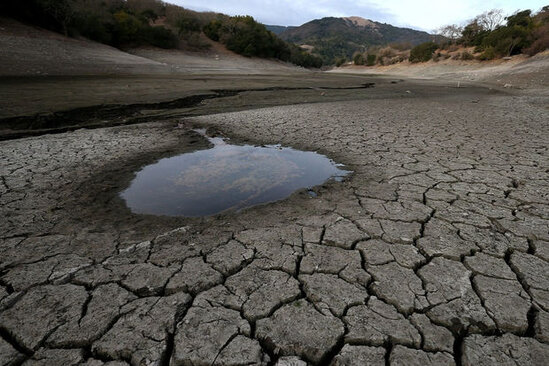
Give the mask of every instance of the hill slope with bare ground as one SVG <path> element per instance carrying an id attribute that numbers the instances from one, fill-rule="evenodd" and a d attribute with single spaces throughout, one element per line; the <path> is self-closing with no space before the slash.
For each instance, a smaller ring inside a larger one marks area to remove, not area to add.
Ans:
<path id="1" fill-rule="evenodd" d="M 439 78 L 463 82 L 468 81 L 489 83 L 500 86 L 540 90 L 549 90 L 549 50 L 532 57 L 521 55 L 514 56 L 510 58 L 483 62 L 474 60 L 468 61 L 449 59 L 437 62 L 433 61 L 413 64 L 406 61 L 392 65 L 371 67 L 348 65 L 334 69 L 330 72 L 339 73 L 348 73 L 390 75 L 399 75 L 414 78 Z"/>
<path id="2" fill-rule="evenodd" d="M 179 50 L 166 50 L 149 47 L 129 50 L 125 52 L 109 46 L 84 39 L 67 38 L 59 34 L 36 27 L 26 25 L 11 19 L 0 17 L 0 76 L 63 75 L 143 74 L 200 73 L 243 73 L 250 74 L 262 72 L 293 72 L 303 70 L 288 64 L 269 60 L 243 57 L 227 50 L 220 44 L 213 42 L 210 50 L 203 52 L 191 52 Z"/>

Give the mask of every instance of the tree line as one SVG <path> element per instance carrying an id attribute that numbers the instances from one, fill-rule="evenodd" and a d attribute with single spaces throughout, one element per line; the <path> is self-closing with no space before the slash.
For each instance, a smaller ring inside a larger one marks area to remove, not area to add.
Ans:
<path id="1" fill-rule="evenodd" d="M 214 13 L 196 12 L 158 0 L 18 0 L 0 2 L 0 13 L 10 16 L 16 19 L 73 37 L 82 36 L 92 40 L 120 48 L 147 45 L 170 49 L 178 47 L 181 42 L 192 48 L 205 48 L 210 45 L 202 39 L 202 32 L 211 39 L 223 43 L 229 49 L 239 54 L 250 57 L 274 58 L 293 63 L 300 66 L 317 68 L 322 66 L 322 60 L 318 57 L 309 54 L 293 44 L 286 43 L 249 16 L 231 17 Z"/>
<path id="2" fill-rule="evenodd" d="M 274 58 L 293 63 L 300 66 L 312 68 L 318 68 L 322 66 L 322 59 L 308 53 L 297 46 L 286 42 L 277 37 L 274 33 L 268 31 L 264 25 L 257 22 L 250 16 L 232 16 L 219 15 L 216 19 L 207 24 L 203 29 L 204 33 L 211 39 L 222 43 L 230 50 L 242 55 L 250 57 L 253 56 L 267 58 Z"/>
<path id="3" fill-rule="evenodd" d="M 488 60 L 510 56 L 523 53 L 532 56 L 549 48 L 549 6 L 544 6 L 537 14 L 531 10 L 518 11 L 506 17 L 501 10 L 490 10 L 479 15 L 463 26 L 453 25 L 447 25 L 436 31 L 432 41 L 423 43 L 407 49 L 390 45 L 383 48 L 370 46 L 366 52 L 355 52 L 352 59 L 354 64 L 372 66 L 378 64 L 383 65 L 401 62 L 407 59 L 412 63 L 425 62 L 432 60 L 437 61 L 442 58 L 450 58 L 465 60 Z M 471 52 L 466 50 L 452 56 L 447 53 L 460 48 L 474 48 Z M 348 61 L 344 58 L 339 60 L 336 65 L 339 66 Z"/>
<path id="4" fill-rule="evenodd" d="M 481 53 L 479 59 L 486 60 L 524 53 L 532 56 L 549 48 L 549 5 L 542 8 L 539 12 L 535 13 L 531 10 L 523 10 L 506 17 L 501 10 L 494 10 L 488 11 L 476 17 L 465 26 L 449 25 L 440 29 L 438 33 L 444 36 L 448 41 L 441 46 L 446 47 L 455 44 L 467 47 L 475 47 L 475 53 Z"/>

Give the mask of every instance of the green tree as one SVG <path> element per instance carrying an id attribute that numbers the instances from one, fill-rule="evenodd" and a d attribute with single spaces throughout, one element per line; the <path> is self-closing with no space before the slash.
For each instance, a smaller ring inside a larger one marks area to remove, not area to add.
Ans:
<path id="1" fill-rule="evenodd" d="M 434 52 L 438 49 L 438 45 L 433 42 L 427 42 L 419 45 L 415 47 L 411 50 L 409 59 L 411 63 L 425 62 L 429 61 L 432 57 Z"/>
<path id="2" fill-rule="evenodd" d="M 364 65 L 365 63 L 364 55 L 361 53 L 355 53 L 355 55 L 353 57 L 353 61 L 355 65 Z"/>
<path id="3" fill-rule="evenodd" d="M 120 44 L 135 43 L 136 40 L 142 26 L 142 23 L 134 16 L 124 11 L 119 11 L 113 15 L 115 22 L 114 28 L 115 38 L 115 43 Z"/>
<path id="4" fill-rule="evenodd" d="M 484 38 L 489 32 L 483 25 L 479 24 L 477 20 L 475 20 L 463 28 L 462 33 L 460 40 L 461 43 L 466 46 L 477 46 L 481 45 Z"/>
<path id="5" fill-rule="evenodd" d="M 188 34 L 195 32 L 200 32 L 201 28 L 201 25 L 199 21 L 192 13 L 188 12 L 183 12 L 180 16 L 177 22 L 177 26 L 180 35 Z"/>

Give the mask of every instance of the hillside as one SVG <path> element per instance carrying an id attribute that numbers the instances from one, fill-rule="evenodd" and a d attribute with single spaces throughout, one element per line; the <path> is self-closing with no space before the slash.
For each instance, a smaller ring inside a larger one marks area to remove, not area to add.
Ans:
<path id="1" fill-rule="evenodd" d="M 245 57 L 235 54 L 217 42 L 209 41 L 209 48 L 198 52 L 193 52 L 177 49 L 167 50 L 154 47 L 140 47 L 123 50 L 82 38 L 77 39 L 64 36 L 58 33 L 25 24 L 8 18 L 0 17 L 0 76 L 93 75 L 147 74 L 202 73 L 227 73 L 242 74 L 303 72 L 303 70 L 286 63 L 273 60 Z"/>
<path id="2" fill-rule="evenodd" d="M 284 40 L 298 44 L 305 44 L 314 46 L 313 52 L 321 56 L 326 63 L 334 63 L 335 58 L 342 57 L 350 59 L 355 51 L 364 51 L 367 47 L 375 45 L 383 45 L 391 43 L 407 43 L 415 45 L 431 40 L 432 36 L 428 33 L 407 28 L 400 28 L 387 24 L 381 23 L 358 17 L 340 18 L 329 17 L 312 21 L 295 28 L 287 29 L 278 36 Z"/>
<path id="3" fill-rule="evenodd" d="M 151 47 L 175 50 L 203 51 L 211 47 L 210 40 L 223 44 L 228 50 L 243 56 L 278 60 L 309 68 L 318 68 L 322 66 L 322 60 L 291 44 L 286 43 L 249 16 L 231 16 L 210 12 L 197 12 L 158 0 L 136 0 L 132 1 L 114 0 L 94 0 L 84 1 L 62 0 L 20 0 L 16 2 L 0 2 L 0 12 L 3 16 L 58 33 L 75 39 L 84 38 L 123 50 L 139 47 Z"/>
<path id="4" fill-rule="evenodd" d="M 377 65 L 373 67 L 359 66 L 349 64 L 329 71 L 333 73 L 379 75 L 419 79 L 435 79 L 444 80 L 454 87 L 459 82 L 463 85 L 470 85 L 470 83 L 481 82 L 492 86 L 531 91 L 546 104 L 549 96 L 549 49 L 532 57 L 525 55 L 517 55 L 504 59 L 499 59 L 488 61 L 447 59 L 436 61 L 432 60 L 424 63 L 411 63 L 407 61 L 383 66 Z"/>

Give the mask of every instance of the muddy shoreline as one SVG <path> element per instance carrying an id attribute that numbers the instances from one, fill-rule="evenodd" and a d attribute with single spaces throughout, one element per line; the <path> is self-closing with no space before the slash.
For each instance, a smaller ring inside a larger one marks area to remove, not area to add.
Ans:
<path id="1" fill-rule="evenodd" d="M 47 113 L 25 114 L 35 109 L 32 105 L 21 110 L 22 115 L 0 118 L 0 140 L 72 131 L 82 128 L 99 128 L 135 124 L 212 114 L 283 105 L 337 101 L 389 98 L 421 98 L 453 94 L 455 86 L 445 83 L 437 83 L 413 80 L 373 77 L 347 77 L 335 83 L 333 77 L 317 77 L 313 83 L 307 78 L 302 79 L 298 78 L 275 81 L 276 86 L 268 86 L 257 88 L 212 89 L 194 94 L 192 90 L 186 91 L 187 96 L 181 98 L 149 103 L 109 104 L 94 105 L 69 109 L 63 107 L 73 105 L 70 98 L 58 106 L 59 110 Z M 463 85 L 461 93 L 468 93 L 473 99 L 476 94 L 483 94 L 482 87 L 474 85 Z M 240 77 L 234 80 L 237 86 L 245 86 L 250 82 Z M 29 78 L 13 78 L 15 85 Z M 55 77 L 53 83 L 63 83 L 62 78 Z M 67 84 L 68 94 L 75 94 Z M 497 94 L 497 91 L 490 88 L 489 94 Z M 44 98 L 37 92 L 34 98 Z M 107 84 L 111 81 L 107 78 L 103 81 Z M 152 79 L 151 84 L 158 80 Z M 95 93 L 91 90 L 90 97 Z M 135 96 L 136 101 L 141 97 Z"/>

